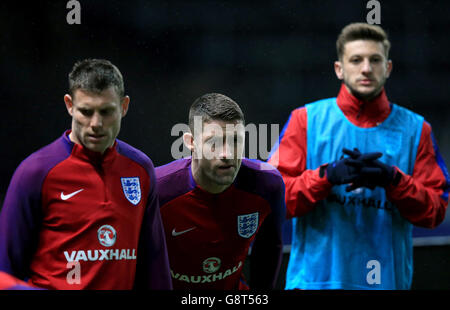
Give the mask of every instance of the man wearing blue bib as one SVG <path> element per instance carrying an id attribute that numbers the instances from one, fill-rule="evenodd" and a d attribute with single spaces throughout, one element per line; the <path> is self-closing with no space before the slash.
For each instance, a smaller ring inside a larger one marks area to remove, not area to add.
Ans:
<path id="1" fill-rule="evenodd" d="M 447 169 L 440 154 L 430 126 L 422 116 L 389 101 L 384 89 L 384 85 L 392 70 L 392 61 L 388 59 L 390 44 L 382 27 L 361 23 L 347 25 L 338 37 L 337 44 L 338 61 L 334 64 L 336 76 L 343 82 L 338 97 L 316 101 L 294 110 L 284 128 L 269 160 L 282 174 L 286 188 L 287 217 L 292 219 L 293 230 L 291 251 L 286 278 L 286 289 L 407 289 L 411 287 L 413 269 L 412 254 L 412 225 L 433 228 L 440 224 L 444 218 L 448 202 L 449 180 Z"/>

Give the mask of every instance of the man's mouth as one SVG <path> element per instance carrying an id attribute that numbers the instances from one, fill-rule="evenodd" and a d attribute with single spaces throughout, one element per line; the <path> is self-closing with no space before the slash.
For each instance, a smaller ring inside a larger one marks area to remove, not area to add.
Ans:
<path id="1" fill-rule="evenodd" d="M 230 170 L 235 167 L 235 166 L 231 164 L 226 164 L 228 165 L 222 165 L 218 166 L 218 169 L 221 171 L 226 171 Z"/>
<path id="2" fill-rule="evenodd" d="M 359 79 L 359 84 L 364 85 L 370 85 L 374 82 L 373 81 L 372 79 L 361 79 L 360 81 Z"/>
<path id="3" fill-rule="evenodd" d="M 102 140 L 102 139 L 106 137 L 106 135 L 96 134 L 89 134 L 88 137 L 89 140 L 93 142 L 97 142 Z"/>

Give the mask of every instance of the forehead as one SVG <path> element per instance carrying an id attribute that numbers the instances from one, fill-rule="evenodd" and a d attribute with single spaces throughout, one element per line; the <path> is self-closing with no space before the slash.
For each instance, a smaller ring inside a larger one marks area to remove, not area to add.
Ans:
<path id="1" fill-rule="evenodd" d="M 346 43 L 344 47 L 344 57 L 347 58 L 357 55 L 363 56 L 378 55 L 384 56 L 385 54 L 383 43 L 371 40 L 356 40 L 352 41 Z"/>
<path id="2" fill-rule="evenodd" d="M 73 96 L 73 103 L 80 106 L 96 108 L 97 107 L 118 106 L 120 103 L 120 99 L 114 87 L 110 87 L 106 89 L 99 93 L 86 90 L 80 89 L 75 90 Z"/>
<path id="3" fill-rule="evenodd" d="M 230 121 L 213 120 L 209 121 L 205 121 L 203 124 L 203 137 L 206 138 L 213 136 L 234 135 L 242 135 L 245 131 L 244 126 L 242 121 Z"/>

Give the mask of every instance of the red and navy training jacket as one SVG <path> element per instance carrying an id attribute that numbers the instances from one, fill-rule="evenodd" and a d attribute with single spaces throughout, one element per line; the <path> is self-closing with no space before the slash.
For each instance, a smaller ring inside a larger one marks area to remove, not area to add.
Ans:
<path id="1" fill-rule="evenodd" d="M 224 191 L 218 194 L 209 193 L 198 186 L 192 176 L 191 167 L 191 158 L 177 160 L 166 165 L 156 168 L 161 214 L 164 225 L 174 289 L 247 289 L 248 286 L 242 274 L 243 266 L 249 252 L 249 248 L 253 242 L 250 260 L 250 288 L 262 288 L 269 289 L 275 286 L 280 266 L 282 251 L 282 225 L 285 215 L 284 184 L 279 172 L 268 164 L 253 160 L 243 159 L 240 169 L 233 184 Z"/>
<path id="2" fill-rule="evenodd" d="M 68 130 L 60 138 L 29 156 L 19 165 L 11 180 L 0 215 L 0 269 L 20 279 L 27 279 L 32 285 L 52 289 L 130 289 L 139 287 L 159 289 L 171 289 L 167 252 L 155 185 L 154 167 L 150 159 L 140 151 L 119 140 L 102 155 L 70 141 Z"/>

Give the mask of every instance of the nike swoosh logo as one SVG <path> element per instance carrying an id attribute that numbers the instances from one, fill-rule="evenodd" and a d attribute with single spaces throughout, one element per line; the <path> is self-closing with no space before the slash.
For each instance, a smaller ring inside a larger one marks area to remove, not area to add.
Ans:
<path id="1" fill-rule="evenodd" d="M 67 195 L 63 195 L 65 194 L 62 192 L 61 193 L 61 199 L 64 200 L 70 199 L 72 197 L 76 195 L 85 189 L 80 189 L 80 190 L 73 192 Z"/>
<path id="2" fill-rule="evenodd" d="M 178 232 L 177 233 L 175 227 L 172 231 L 172 236 L 175 237 L 181 235 L 190 231 L 196 228 L 197 227 L 194 227 L 190 228 L 186 230 Z"/>

